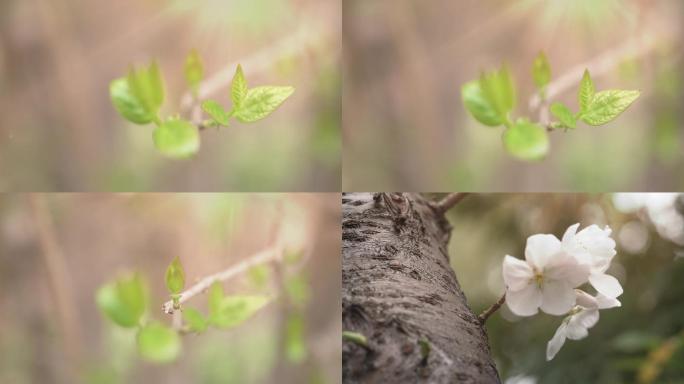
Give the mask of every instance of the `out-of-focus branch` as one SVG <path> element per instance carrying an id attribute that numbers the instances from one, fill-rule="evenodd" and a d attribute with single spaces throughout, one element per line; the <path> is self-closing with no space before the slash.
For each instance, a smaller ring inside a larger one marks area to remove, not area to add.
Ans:
<path id="1" fill-rule="evenodd" d="M 635 38 L 631 39 L 616 47 L 607 51 L 595 58 L 586 62 L 581 63 L 573 67 L 550 83 L 546 88 L 545 100 L 549 100 L 554 98 L 578 85 L 585 69 L 589 69 L 593 78 L 597 78 L 606 74 L 627 58 L 633 58 L 643 56 L 656 48 L 658 44 L 664 36 L 661 34 L 656 35 L 647 33 Z M 544 105 L 544 99 L 538 91 L 529 99 L 529 109 L 534 110 Z"/>
<path id="2" fill-rule="evenodd" d="M 470 193 L 460 192 L 458 193 L 451 193 L 449 194 L 441 200 L 431 203 L 431 207 L 437 212 L 443 214 L 451 208 L 461 202 Z"/>
<path id="3" fill-rule="evenodd" d="M 208 289 L 214 282 L 224 282 L 245 272 L 254 266 L 282 259 L 283 251 L 280 246 L 274 246 L 261 251 L 254 255 L 225 270 L 205 277 L 188 289 L 180 293 L 178 302 L 181 304 L 187 301 L 193 297 Z M 174 304 L 172 299 L 163 304 L 163 311 L 168 314 L 174 314 Z"/>
<path id="4" fill-rule="evenodd" d="M 281 58 L 298 54 L 329 38 L 329 33 L 315 30 L 307 24 L 302 24 L 297 30 L 252 55 L 226 65 L 222 69 L 200 83 L 196 98 L 188 91 L 182 98 L 180 107 L 184 110 L 192 109 L 193 118 L 200 111 L 199 106 L 195 101 L 205 99 L 230 85 L 237 65 L 241 63 L 246 75 L 265 71 Z"/>
<path id="5" fill-rule="evenodd" d="M 28 198 L 30 207 L 35 223 L 42 253 L 48 275 L 48 279 L 56 307 L 62 332 L 64 347 L 67 357 L 73 364 L 79 361 L 82 349 L 82 340 L 80 332 L 81 328 L 73 297 L 73 290 L 71 284 L 72 278 L 66 265 L 63 253 L 57 241 L 53 223 L 43 195 L 35 194 L 30 194 Z"/>

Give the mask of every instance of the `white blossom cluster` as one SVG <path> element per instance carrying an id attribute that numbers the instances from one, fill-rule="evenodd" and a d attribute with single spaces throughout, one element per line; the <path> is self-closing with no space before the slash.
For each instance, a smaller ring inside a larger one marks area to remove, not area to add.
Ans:
<path id="1" fill-rule="evenodd" d="M 547 360 L 551 360 L 559 351 L 566 339 L 578 340 L 588 336 L 588 329 L 594 326 L 599 318 L 599 310 L 618 307 L 622 304 L 616 299 L 623 293 L 622 287 L 616 278 L 606 273 L 614 256 L 616 243 L 611 237 L 611 229 L 606 226 L 603 230 L 594 224 L 578 232 L 579 224 L 574 224 L 567 229 L 561 240 L 551 234 L 537 234 L 529 237 L 526 244 L 524 261 L 506 254 L 503 263 L 503 278 L 506 285 L 506 302 L 511 311 L 518 316 L 531 316 L 537 314 L 539 310 L 552 315 L 565 316 L 561 324 L 547 346 Z M 588 282 L 597 292 L 597 296 L 592 296 L 578 288 Z"/>

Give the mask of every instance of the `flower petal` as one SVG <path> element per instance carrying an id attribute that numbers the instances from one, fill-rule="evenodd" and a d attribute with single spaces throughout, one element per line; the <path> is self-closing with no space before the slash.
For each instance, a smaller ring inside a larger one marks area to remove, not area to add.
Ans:
<path id="1" fill-rule="evenodd" d="M 509 289 L 515 291 L 523 289 L 526 285 L 530 284 L 530 281 L 534 275 L 531 267 L 526 262 L 508 255 L 507 254 L 504 258 L 502 270 L 504 282 Z"/>
<path id="2" fill-rule="evenodd" d="M 525 252 L 525 257 L 527 261 L 539 270 L 543 270 L 546 265 L 555 255 L 561 251 L 561 243 L 555 236 L 548 234 L 538 234 L 528 237 Z"/>
<path id="3" fill-rule="evenodd" d="M 599 319 L 599 310 L 594 308 L 595 309 L 585 309 L 574 315 L 571 321 L 570 321 L 574 326 L 578 326 L 586 330 L 596 325 Z M 570 332 L 568 332 L 568 338 L 575 340 L 579 340 L 570 336 Z M 580 337 L 581 338 L 586 337 L 586 333 L 584 336 Z"/>
<path id="4" fill-rule="evenodd" d="M 589 269 L 588 265 L 578 263 L 576 259 L 566 252 L 560 252 L 550 259 L 543 272 L 544 277 L 553 280 L 562 280 L 567 282 L 572 287 L 576 287 L 587 282 L 589 274 Z"/>
<path id="5" fill-rule="evenodd" d="M 585 338 L 588 334 L 588 329 L 582 325 L 582 323 L 577 320 L 578 314 L 571 316 L 566 329 L 566 338 L 573 340 L 579 340 Z M 599 312 L 596 310 L 597 314 Z"/>
<path id="6" fill-rule="evenodd" d="M 567 228 L 562 238 L 562 242 L 563 246 L 572 244 L 576 235 L 577 229 L 579 228 L 580 224 L 581 223 L 576 223 Z"/>
<path id="7" fill-rule="evenodd" d="M 621 307 L 621 302 L 618 300 L 614 298 L 610 298 L 605 296 L 605 295 L 599 293 L 596 298 L 597 303 L 599 309 L 607 309 L 617 307 Z"/>
<path id="8" fill-rule="evenodd" d="M 575 289 L 576 299 L 576 304 L 582 307 L 590 309 L 599 308 L 598 299 L 579 289 Z"/>
<path id="9" fill-rule="evenodd" d="M 552 360 L 559 351 L 564 344 L 566 339 L 566 329 L 567 325 L 565 319 L 558 328 L 555 333 L 551 340 L 547 344 L 546 357 L 547 361 Z"/>
<path id="10" fill-rule="evenodd" d="M 573 288 L 563 281 L 544 281 L 542 288 L 542 297 L 541 310 L 552 315 L 562 315 L 567 313 L 575 305 L 576 299 L 575 293 Z"/>
<path id="11" fill-rule="evenodd" d="M 506 303 L 511 311 L 518 316 L 531 316 L 537 314 L 540 305 L 542 301 L 542 294 L 539 288 L 536 284 L 529 284 L 521 290 L 515 291 L 507 290 L 506 295 Z"/>
<path id="12" fill-rule="evenodd" d="M 623 293 L 623 289 L 620 284 L 618 280 L 614 277 L 610 275 L 604 274 L 591 274 L 589 277 L 589 281 L 594 288 L 600 293 L 609 298 L 615 298 L 619 296 Z"/>

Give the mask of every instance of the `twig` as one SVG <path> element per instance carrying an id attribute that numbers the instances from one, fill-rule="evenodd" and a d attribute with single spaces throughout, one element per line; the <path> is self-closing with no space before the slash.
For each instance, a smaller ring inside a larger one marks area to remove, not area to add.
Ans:
<path id="1" fill-rule="evenodd" d="M 73 297 L 73 290 L 71 284 L 72 278 L 66 265 L 63 253 L 57 241 L 53 222 L 43 196 L 35 194 L 29 194 L 29 202 L 37 230 L 42 253 L 48 274 L 49 281 L 56 305 L 63 334 L 64 347 L 67 357 L 73 363 L 77 363 L 80 357 L 81 343 L 80 326 Z"/>
<path id="2" fill-rule="evenodd" d="M 293 56 L 298 53 L 306 50 L 322 41 L 325 41 L 329 37 L 329 33 L 312 30 L 313 28 L 303 23 L 300 28 L 293 33 L 285 37 L 273 44 L 261 50 L 250 56 L 224 66 L 224 69 L 214 74 L 202 82 L 198 88 L 197 99 L 203 100 L 231 84 L 235 69 L 240 62 L 245 69 L 246 74 L 265 71 L 275 62 L 284 57 Z M 192 108 L 196 103 L 192 92 L 188 92 L 181 98 L 181 109 L 186 110 Z"/>
<path id="3" fill-rule="evenodd" d="M 449 210 L 451 208 L 459 203 L 466 197 L 471 193 L 460 192 L 458 193 L 451 193 L 449 194 L 441 200 L 436 202 L 432 202 L 430 205 L 437 213 L 442 214 Z"/>
<path id="4" fill-rule="evenodd" d="M 478 319 L 482 325 L 483 324 L 484 324 L 488 318 L 489 317 L 501 307 L 505 301 L 506 296 L 505 292 L 498 301 L 493 304 L 479 315 L 478 314 Z"/>
<path id="5" fill-rule="evenodd" d="M 204 278 L 197 283 L 181 293 L 178 300 L 180 305 L 195 296 L 206 290 L 215 282 L 224 282 L 248 270 L 252 267 L 261 264 L 267 263 L 274 260 L 278 260 L 282 258 L 283 250 L 278 246 L 274 246 L 266 249 L 252 256 L 225 270 L 208 276 Z M 169 315 L 174 313 L 174 304 L 172 299 L 163 304 L 162 310 Z"/>
<path id="6" fill-rule="evenodd" d="M 605 75 L 613 68 L 626 58 L 643 56 L 656 47 L 659 40 L 660 35 L 646 34 L 629 40 L 617 47 L 609 50 L 592 60 L 576 65 L 547 85 L 545 89 L 545 98 L 538 92 L 533 95 L 529 101 L 529 106 L 532 111 L 544 105 L 544 99 L 550 100 L 576 86 L 581 78 L 585 69 L 589 69 L 593 78 Z"/>

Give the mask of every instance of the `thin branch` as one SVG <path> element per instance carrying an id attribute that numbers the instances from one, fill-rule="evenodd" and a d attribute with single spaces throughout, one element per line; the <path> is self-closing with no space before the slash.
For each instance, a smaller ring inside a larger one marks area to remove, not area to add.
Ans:
<path id="1" fill-rule="evenodd" d="M 451 193 L 449 194 L 441 200 L 436 202 L 432 202 L 431 206 L 437 213 L 442 214 L 444 213 L 462 201 L 466 197 L 471 193 L 460 192 L 458 193 Z"/>
<path id="2" fill-rule="evenodd" d="M 281 259 L 283 252 L 279 246 L 268 248 L 252 256 L 225 270 L 208 276 L 204 278 L 197 283 L 181 293 L 179 297 L 179 303 L 181 304 L 206 290 L 215 282 L 224 282 L 247 271 L 252 267 L 258 265 Z M 174 304 L 172 299 L 163 304 L 162 310 L 169 315 L 174 313 Z"/>
<path id="3" fill-rule="evenodd" d="M 629 40 L 617 47 L 607 51 L 592 60 L 576 65 L 547 85 L 545 92 L 545 98 L 538 92 L 533 95 L 529 101 L 529 106 L 532 111 L 543 106 L 544 99 L 549 100 L 553 99 L 565 92 L 577 86 L 582 76 L 585 69 L 589 69 L 593 78 L 597 78 L 606 74 L 611 70 L 622 62 L 626 58 L 635 58 L 645 55 L 657 47 L 661 35 L 646 34 Z"/>
<path id="4" fill-rule="evenodd" d="M 498 301 L 493 304 L 479 315 L 478 318 L 481 324 L 484 324 L 488 318 L 502 306 L 505 301 L 506 296 L 505 292 Z"/>
<path id="5" fill-rule="evenodd" d="M 60 324 L 62 329 L 64 346 L 67 357 L 75 364 L 79 361 L 82 348 L 79 319 L 74 301 L 73 289 L 71 285 L 72 277 L 66 264 L 63 252 L 56 238 L 54 226 L 49 210 L 42 195 L 30 194 L 28 199 L 37 230 L 42 253 L 48 274 L 48 279 L 55 302 Z"/>
<path id="6" fill-rule="evenodd" d="M 224 66 L 224 69 L 212 75 L 202 82 L 199 86 L 196 99 L 191 92 L 187 92 L 182 98 L 180 107 L 184 110 L 192 109 L 195 104 L 195 99 L 203 100 L 207 98 L 230 85 L 237 65 L 241 63 L 246 75 L 250 73 L 261 72 L 265 71 L 281 58 L 292 56 L 309 49 L 313 46 L 321 43 L 331 37 L 329 32 L 323 32 L 314 30 L 310 25 L 302 24 L 296 31 L 250 56 Z"/>

